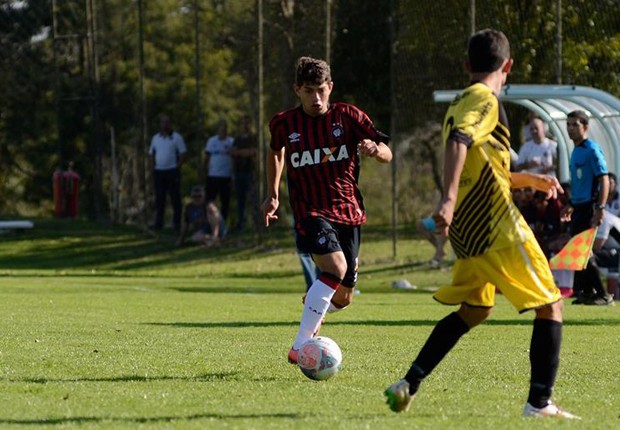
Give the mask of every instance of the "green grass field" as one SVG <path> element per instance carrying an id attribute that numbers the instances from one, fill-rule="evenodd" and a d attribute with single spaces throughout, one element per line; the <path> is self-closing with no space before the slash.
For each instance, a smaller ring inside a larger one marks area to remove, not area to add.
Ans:
<path id="1" fill-rule="evenodd" d="M 317 383 L 305 378 L 296 367 L 288 364 L 285 357 L 296 331 L 304 285 L 288 229 L 271 231 L 258 247 L 236 238 L 216 249 L 173 248 L 171 235 L 156 239 L 131 227 L 107 227 L 81 222 L 39 221 L 30 233 L 0 236 L 0 428 L 153 428 L 472 429 L 523 429 L 540 428 L 613 429 L 620 425 L 619 354 L 620 307 L 566 306 L 564 342 L 555 398 L 566 409 L 584 417 L 582 422 L 523 419 L 520 415 L 527 393 L 529 372 L 528 353 L 532 314 L 518 315 L 501 296 L 490 320 L 467 335 L 428 379 L 408 414 L 392 414 L 383 402 L 382 390 L 404 373 L 436 321 L 452 309 L 434 303 L 429 292 L 392 290 L 391 281 L 405 278 L 421 287 L 433 287 L 449 280 L 451 268 L 431 269 L 422 262 L 431 255 L 430 247 L 416 239 L 401 240 L 394 260 L 388 231 L 371 227 L 364 231 L 359 286 L 361 290 L 350 309 L 330 317 L 320 333 L 336 340 L 344 353 L 343 369 L 334 379 Z"/>

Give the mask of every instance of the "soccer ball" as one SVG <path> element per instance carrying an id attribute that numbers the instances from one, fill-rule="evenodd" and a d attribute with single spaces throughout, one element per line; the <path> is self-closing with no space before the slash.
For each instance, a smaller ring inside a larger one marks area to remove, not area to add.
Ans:
<path id="1" fill-rule="evenodd" d="M 303 373 L 309 378 L 315 380 L 325 380 L 330 378 L 336 374 L 340 368 L 342 360 L 342 353 L 338 345 L 330 338 L 318 336 L 307 341 L 300 347 L 298 358 L 298 365 Z"/>

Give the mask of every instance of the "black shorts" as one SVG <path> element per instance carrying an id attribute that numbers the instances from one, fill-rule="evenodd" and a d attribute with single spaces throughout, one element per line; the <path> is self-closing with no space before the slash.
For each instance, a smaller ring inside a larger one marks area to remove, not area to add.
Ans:
<path id="1" fill-rule="evenodd" d="M 347 271 L 341 283 L 342 286 L 349 288 L 354 288 L 357 281 L 358 258 L 360 245 L 361 229 L 359 225 L 353 226 L 334 223 L 319 217 L 312 217 L 301 220 L 295 227 L 296 237 L 296 243 L 298 250 L 304 253 L 323 255 L 334 252 L 343 251 L 347 264 Z"/>

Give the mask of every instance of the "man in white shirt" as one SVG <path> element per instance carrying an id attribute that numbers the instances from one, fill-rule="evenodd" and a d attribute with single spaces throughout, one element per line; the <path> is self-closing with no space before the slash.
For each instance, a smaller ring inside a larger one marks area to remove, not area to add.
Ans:
<path id="1" fill-rule="evenodd" d="M 557 142 L 551 140 L 546 138 L 544 124 L 541 119 L 537 117 L 533 117 L 530 121 L 529 128 L 532 139 L 525 142 L 522 148 L 520 149 L 516 167 L 516 171 L 523 171 L 549 175 L 555 177 L 555 172 L 557 165 Z"/>
<path id="2" fill-rule="evenodd" d="M 215 201 L 219 194 L 220 197 L 220 209 L 222 217 L 226 221 L 228 216 L 231 188 L 232 176 L 233 172 L 231 152 L 233 144 L 233 138 L 227 135 L 227 122 L 223 120 L 218 123 L 218 134 L 208 139 L 205 148 L 205 155 L 204 164 L 207 175 L 206 186 L 206 197 L 207 201 Z"/>
<path id="3" fill-rule="evenodd" d="M 606 212 L 616 216 L 616 217 L 620 217 L 620 194 L 618 191 L 618 187 L 617 176 L 613 173 L 608 173 L 609 179 L 609 192 L 607 201 L 606 206 Z"/>
<path id="4" fill-rule="evenodd" d="M 182 207 L 180 193 L 180 169 L 186 158 L 186 145 L 179 133 L 173 131 L 171 119 L 166 115 L 160 115 L 160 131 L 153 136 L 149 150 L 153 171 L 155 194 L 156 215 L 155 223 L 150 227 L 159 231 L 163 226 L 166 199 L 166 195 L 170 195 L 173 211 L 173 222 L 175 230 L 179 233 L 181 225 L 181 215 Z"/>

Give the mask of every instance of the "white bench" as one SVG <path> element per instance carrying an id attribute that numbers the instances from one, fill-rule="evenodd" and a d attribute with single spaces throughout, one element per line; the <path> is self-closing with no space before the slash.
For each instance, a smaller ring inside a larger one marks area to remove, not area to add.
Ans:
<path id="1" fill-rule="evenodd" d="M 34 228 L 34 223 L 30 221 L 24 220 L 19 221 L 0 221 L 0 231 L 22 230 L 26 230 Z"/>

